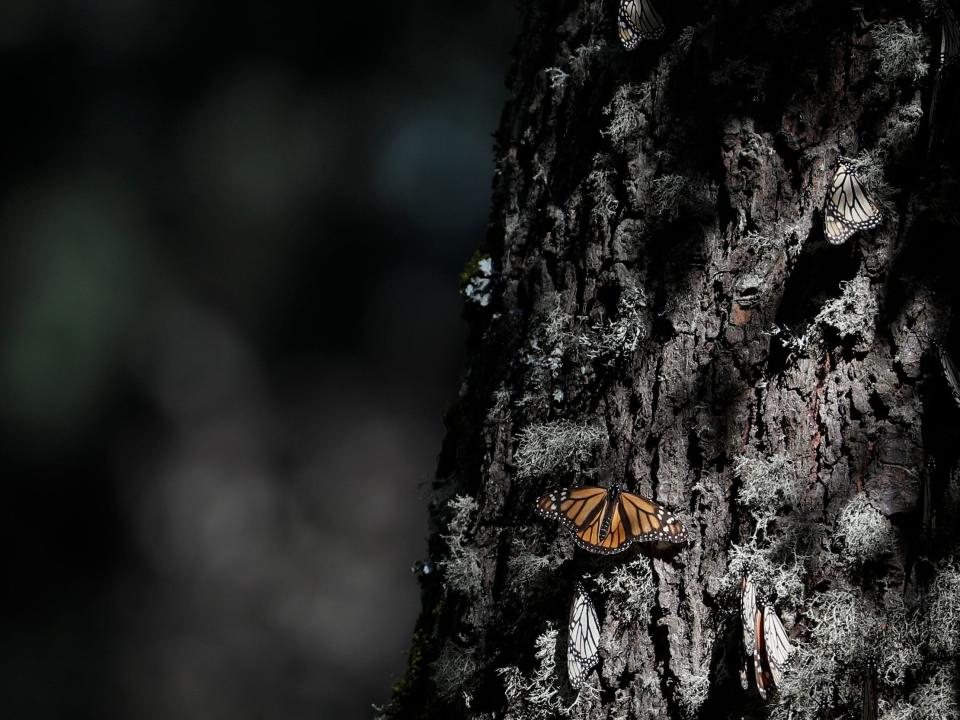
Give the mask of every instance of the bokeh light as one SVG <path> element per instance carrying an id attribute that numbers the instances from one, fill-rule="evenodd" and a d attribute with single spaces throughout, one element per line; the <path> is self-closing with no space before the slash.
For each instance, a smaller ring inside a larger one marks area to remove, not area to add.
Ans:
<path id="1" fill-rule="evenodd" d="M 6 61 L 5 164 L 0 170 L 0 463 L 6 496 L 1 506 L 8 592 L 3 596 L 0 710 L 5 717 L 138 718 L 368 718 L 401 674 L 420 598 L 410 565 L 426 553 L 426 501 L 443 433 L 442 410 L 455 399 L 464 337 L 457 274 L 484 236 L 494 164 L 492 139 L 506 95 L 503 83 L 518 18 L 514 7 L 501 3 L 247 4 L 13 0 L 0 9 L 0 50 Z"/>

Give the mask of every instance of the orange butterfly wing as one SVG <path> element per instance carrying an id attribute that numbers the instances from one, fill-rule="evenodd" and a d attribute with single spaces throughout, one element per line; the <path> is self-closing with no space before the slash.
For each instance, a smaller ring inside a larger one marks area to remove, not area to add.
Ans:
<path id="1" fill-rule="evenodd" d="M 630 492 L 621 492 L 619 500 L 619 506 L 627 531 L 629 542 L 641 542 L 654 541 L 680 543 L 687 541 L 687 533 L 682 521 L 667 513 L 661 506 L 645 497 Z"/>
<path id="2" fill-rule="evenodd" d="M 766 699 L 769 691 L 774 685 L 773 675 L 770 671 L 766 653 L 763 612 L 758 608 L 755 612 L 755 631 L 754 660 L 755 678 L 758 691 L 762 698 Z"/>
<path id="3" fill-rule="evenodd" d="M 575 532 L 580 532 L 595 523 L 598 529 L 603 518 L 607 497 L 607 490 L 603 488 L 587 486 L 563 489 L 558 493 L 549 493 L 539 498 L 536 509 L 539 514 L 545 517 L 558 520 Z"/>
<path id="4" fill-rule="evenodd" d="M 626 550 L 631 543 L 647 541 L 682 542 L 686 540 L 686 532 L 681 522 L 667 513 L 657 504 L 641 496 L 620 491 L 616 493 L 616 502 L 610 503 L 610 495 L 607 489 L 589 486 L 582 486 L 547 494 L 538 499 L 536 508 L 539 515 L 560 521 L 575 533 L 575 541 L 577 545 L 589 551 L 600 554 L 615 554 Z"/>

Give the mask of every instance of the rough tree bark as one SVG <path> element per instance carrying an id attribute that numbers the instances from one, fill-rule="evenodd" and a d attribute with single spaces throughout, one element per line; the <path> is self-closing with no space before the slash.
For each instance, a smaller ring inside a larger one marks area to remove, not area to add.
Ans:
<path id="1" fill-rule="evenodd" d="M 940 370 L 936 343 L 955 349 L 948 322 L 957 297 L 957 183 L 956 82 L 939 70 L 939 27 L 934 0 L 881 0 L 858 8 L 843 0 L 712 0 L 661 6 L 667 35 L 628 54 L 616 42 L 614 1 L 562 0 L 528 4 L 509 82 L 512 92 L 499 132 L 492 220 L 486 242 L 466 275 L 466 311 L 472 327 L 468 365 L 432 489 L 430 551 L 437 570 L 421 578 L 424 602 L 405 676 L 382 714 L 388 717 L 838 717 L 860 711 L 864 678 L 875 678 L 882 713 L 894 717 L 954 717 L 960 578 L 953 566 L 960 418 Z M 616 481 L 678 511 L 691 537 L 683 547 L 635 546 L 622 555 L 601 558 L 574 548 L 568 531 L 533 514 L 538 495 L 562 486 Z M 740 677 L 739 581 L 746 572 L 782 618 L 796 646 L 779 692 L 766 702 Z M 834 247 L 824 239 L 822 207 L 839 156 L 849 157 L 886 216 L 882 226 Z M 583 577 L 603 622 L 600 666 L 580 696 L 569 688 L 564 671 L 566 623 L 573 582 Z M 928 108 L 938 79 L 937 127 L 930 127 Z"/>

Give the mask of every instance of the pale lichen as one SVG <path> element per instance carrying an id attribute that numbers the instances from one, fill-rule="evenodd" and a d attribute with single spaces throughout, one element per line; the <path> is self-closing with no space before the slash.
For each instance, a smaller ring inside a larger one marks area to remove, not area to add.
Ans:
<path id="1" fill-rule="evenodd" d="M 807 622 L 812 625 L 807 640 L 797 643 L 783 676 L 778 705 L 771 717 L 781 720 L 790 717 L 817 717 L 824 710 L 840 705 L 856 707 L 860 701 L 859 687 L 865 669 L 875 673 L 889 697 L 893 697 L 921 671 L 924 661 L 917 614 L 907 609 L 898 593 L 888 592 L 879 606 L 851 587 L 839 586 L 813 596 L 806 610 Z"/>
<path id="2" fill-rule="evenodd" d="M 817 315 L 815 321 L 818 327 L 831 329 L 841 338 L 849 338 L 853 340 L 856 348 L 868 348 L 874 341 L 879 303 L 869 279 L 861 275 L 841 285 L 842 293 L 840 297 L 827 301 Z"/>
<path id="3" fill-rule="evenodd" d="M 796 642 L 783 675 L 783 682 L 778 688 L 779 695 L 770 715 L 771 720 L 794 720 L 798 718 L 821 718 L 824 711 L 833 707 L 836 690 L 836 679 L 839 673 L 836 658 L 831 654 L 822 652 L 818 647 Z"/>
<path id="4" fill-rule="evenodd" d="M 608 604 L 610 611 L 623 622 L 634 622 L 648 618 L 654 603 L 655 591 L 648 559 L 637 559 L 625 564 L 618 565 L 606 574 L 600 576 L 595 580 L 598 586 L 610 600 Z"/>
<path id="5" fill-rule="evenodd" d="M 914 717 L 918 720 L 958 720 L 960 716 L 957 699 L 957 673 L 955 667 L 947 666 L 940 666 L 929 679 L 918 687 L 910 696 L 910 704 L 915 710 Z"/>
<path id="6" fill-rule="evenodd" d="M 891 552 L 896 538 L 892 524 L 863 493 L 857 495 L 845 505 L 838 518 L 838 534 L 843 542 L 843 555 L 850 563 L 862 563 L 877 559 Z"/>
<path id="7" fill-rule="evenodd" d="M 786 538 L 771 544 L 762 545 L 754 538 L 744 544 L 733 545 L 729 554 L 728 569 L 720 584 L 720 589 L 733 605 L 739 603 L 740 584 L 743 577 L 749 576 L 764 599 L 789 607 L 796 607 L 802 604 L 806 594 L 803 580 L 805 573 L 803 559 L 790 545 Z"/>
<path id="8" fill-rule="evenodd" d="M 464 294 L 467 299 L 483 307 L 488 306 L 491 298 L 492 275 L 493 276 L 492 262 L 489 258 L 485 258 L 479 261 L 477 274 L 472 278 L 464 289 Z"/>
<path id="9" fill-rule="evenodd" d="M 474 649 L 463 647 L 452 642 L 448 641 L 444 646 L 436 660 L 431 663 L 431 675 L 439 696 L 449 700 L 460 695 L 464 688 L 478 668 Z"/>
<path id="10" fill-rule="evenodd" d="M 549 67 L 544 71 L 550 83 L 551 88 L 558 93 L 562 93 L 566 86 L 567 81 L 569 77 L 568 73 L 558 67 Z"/>
<path id="11" fill-rule="evenodd" d="M 604 114 L 610 117 L 609 125 L 601 133 L 608 138 L 614 147 L 622 147 L 628 140 L 644 130 L 647 124 L 645 109 L 650 106 L 650 86 L 644 85 L 627 84 L 618 88 L 609 104 L 604 109 Z"/>
<path id="12" fill-rule="evenodd" d="M 803 483 L 791 457 L 784 454 L 778 454 L 768 457 L 740 455 L 734 460 L 734 471 L 742 483 L 737 497 L 741 504 L 748 508 L 761 527 L 773 520 L 779 510 L 796 505 L 802 495 Z"/>
<path id="13" fill-rule="evenodd" d="M 609 223 L 618 210 L 620 203 L 615 194 L 615 187 L 614 172 L 606 166 L 604 159 L 598 155 L 595 159 L 594 169 L 589 173 L 586 179 L 586 184 L 590 192 L 590 196 L 593 200 L 592 215 L 597 223 Z"/>
<path id="14" fill-rule="evenodd" d="M 926 623 L 926 632 L 927 642 L 934 655 L 954 657 L 960 656 L 960 572 L 955 565 L 949 562 L 941 566 L 931 585 L 927 602 Z"/>
<path id="15" fill-rule="evenodd" d="M 606 439 L 606 431 L 599 425 L 562 420 L 549 423 L 531 425 L 520 432 L 518 446 L 513 458 L 518 477 L 524 478 L 547 474 L 560 468 L 577 469 L 592 458 L 594 453 Z"/>
<path id="16" fill-rule="evenodd" d="M 883 136 L 879 141 L 879 146 L 884 155 L 889 158 L 908 157 L 912 151 L 914 142 L 924 113 L 919 98 L 915 99 L 907 105 L 899 106 L 895 115 L 888 116 L 886 123 L 886 130 Z"/>
<path id="17" fill-rule="evenodd" d="M 591 334 L 583 338 L 582 343 L 589 358 L 605 358 L 610 359 L 622 356 L 628 356 L 636 351 L 647 330 L 643 312 L 647 306 L 646 296 L 642 288 L 630 287 L 622 292 L 618 301 L 617 315 L 613 320 L 602 319 L 592 325 Z"/>
<path id="18" fill-rule="evenodd" d="M 700 710 L 708 698 L 710 687 L 709 675 L 694 673 L 684 670 L 677 672 L 678 686 L 678 699 L 685 716 L 689 718 L 695 718 L 699 716 Z"/>
<path id="19" fill-rule="evenodd" d="M 653 214 L 671 219 L 678 217 L 682 209 L 685 195 L 689 184 L 687 178 L 674 174 L 668 174 L 656 178 L 651 182 L 650 193 L 650 207 Z"/>
<path id="20" fill-rule="evenodd" d="M 892 22 L 875 25 L 871 32 L 875 45 L 874 55 L 878 63 L 878 73 L 881 79 L 889 82 L 901 80 L 915 82 L 926 76 L 929 70 L 928 56 L 929 50 L 929 42 L 924 32 L 912 29 L 901 19 Z"/>
<path id="21" fill-rule="evenodd" d="M 540 555 L 530 550 L 528 542 L 515 537 L 511 544 L 511 553 L 507 561 L 509 579 L 508 584 L 511 589 L 517 592 L 529 592 L 531 588 L 542 582 L 549 576 L 549 572 L 554 563 L 554 559 L 549 555 Z M 527 533 L 521 532 L 522 537 L 526 537 Z"/>
<path id="22" fill-rule="evenodd" d="M 482 573 L 479 550 L 468 542 L 468 538 L 474 514 L 479 506 L 472 497 L 465 495 L 458 495 L 447 504 L 453 512 L 453 516 L 448 525 L 446 534 L 442 534 L 441 538 L 447 543 L 448 557 L 438 563 L 443 572 L 443 582 L 448 589 L 453 588 L 469 596 L 475 596 L 479 594 L 482 582 Z"/>
<path id="23" fill-rule="evenodd" d="M 957 684 L 956 670 L 952 667 L 940 666 L 933 672 L 931 676 L 911 693 L 908 699 L 901 699 L 889 705 L 882 714 L 882 720 L 958 720 L 960 713 L 957 702 L 956 690 Z"/>
<path id="24" fill-rule="evenodd" d="M 508 707 L 504 717 L 516 720 L 544 720 L 557 717 L 585 717 L 592 706 L 599 704 L 599 698 L 595 688 L 588 684 L 584 684 L 573 704 L 565 705 L 561 696 L 556 666 L 558 631 L 548 622 L 545 631 L 538 636 L 535 642 L 536 665 L 528 678 L 516 665 L 500 667 L 496 672 L 502 678 Z"/>
<path id="25" fill-rule="evenodd" d="M 916 611 L 907 608 L 901 595 L 891 592 L 884 597 L 884 606 L 881 614 L 880 641 L 876 651 L 875 663 L 879 677 L 887 686 L 900 688 L 905 685 L 908 679 L 918 673 L 924 661 L 922 637 L 923 633 L 923 625 Z"/>

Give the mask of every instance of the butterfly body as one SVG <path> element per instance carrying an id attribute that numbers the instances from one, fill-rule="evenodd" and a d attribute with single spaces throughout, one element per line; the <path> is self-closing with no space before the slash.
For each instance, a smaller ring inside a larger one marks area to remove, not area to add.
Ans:
<path id="1" fill-rule="evenodd" d="M 656 541 L 677 543 L 686 541 L 687 533 L 682 523 L 656 503 L 642 496 L 624 491 L 617 483 L 608 488 L 584 486 L 568 488 L 541 496 L 537 502 L 536 510 L 541 516 L 559 521 L 573 532 L 576 544 L 582 548 L 598 554 L 613 554 L 625 551 L 631 543 Z"/>
<path id="2" fill-rule="evenodd" d="M 824 229 L 827 240 L 833 244 L 840 244 L 844 242 L 857 231 L 871 229 L 880 225 L 882 221 L 882 213 L 865 191 L 859 179 L 853 170 L 841 161 L 831 183 L 830 191 L 824 210 Z"/>

